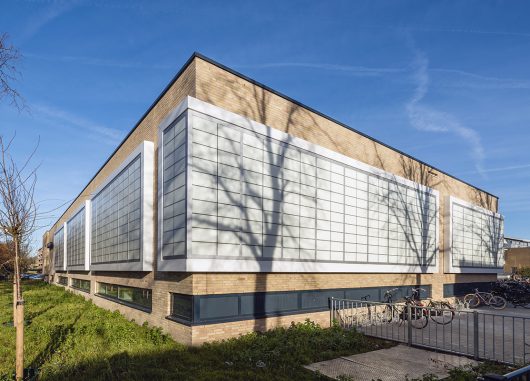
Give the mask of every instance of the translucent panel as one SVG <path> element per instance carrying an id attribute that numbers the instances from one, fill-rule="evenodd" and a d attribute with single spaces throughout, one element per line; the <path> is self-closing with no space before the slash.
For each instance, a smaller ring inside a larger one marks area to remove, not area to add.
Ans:
<path id="1" fill-rule="evenodd" d="M 129 164 L 102 190 L 92 199 L 92 221 L 91 252 L 92 263 L 109 263 L 127 261 L 140 261 L 140 256 L 142 204 L 141 191 L 141 156 L 139 155 Z"/>
<path id="2" fill-rule="evenodd" d="M 503 225 L 503 219 L 497 216 L 492 215 L 484 209 L 483 211 L 472 208 L 453 202 L 451 211 L 452 227 L 452 265 L 455 267 L 494 267 L 492 268 L 502 267 Z"/>
<path id="3" fill-rule="evenodd" d="M 55 233 L 53 241 L 54 247 L 53 246 L 54 260 L 54 267 L 57 269 L 62 269 L 64 265 L 64 229 L 62 228 Z"/>
<path id="4" fill-rule="evenodd" d="M 162 256 L 166 258 L 185 254 L 186 226 L 186 130 L 186 120 L 184 115 L 164 131 L 163 140 L 164 159 L 162 164 L 163 168 L 163 182 L 162 188 L 163 195 L 162 228 Z M 193 141 L 200 142 L 202 149 L 210 154 L 201 159 L 197 158 L 196 162 L 197 174 L 192 181 L 196 184 L 197 203 L 205 202 L 210 204 L 217 201 L 216 194 L 211 192 L 208 186 L 213 180 L 214 184 L 217 180 L 208 174 L 216 172 L 217 165 L 216 158 L 217 139 L 210 132 L 209 125 L 202 124 L 194 131 Z M 202 225 L 206 225 L 210 220 L 202 220 Z"/>
<path id="5" fill-rule="evenodd" d="M 85 208 L 83 207 L 76 215 L 67 222 L 67 266 L 81 266 L 85 264 Z"/>
<path id="6" fill-rule="evenodd" d="M 192 154 L 191 177 L 193 182 L 192 221 L 193 256 L 248 256 L 292 260 L 333 261 L 367 263 L 435 265 L 437 249 L 436 235 L 437 199 L 432 193 L 417 185 L 406 185 L 361 170 L 299 148 L 235 126 L 221 126 L 210 120 L 195 119 L 200 126 L 192 126 L 191 150 Z"/>

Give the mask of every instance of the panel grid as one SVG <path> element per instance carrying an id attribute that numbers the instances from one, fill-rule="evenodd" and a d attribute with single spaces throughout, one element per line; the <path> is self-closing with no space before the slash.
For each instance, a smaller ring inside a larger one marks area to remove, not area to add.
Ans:
<path id="1" fill-rule="evenodd" d="M 165 258 L 184 255 L 186 250 L 185 242 L 186 238 L 186 127 L 186 121 L 185 116 L 183 116 L 165 130 L 163 134 L 163 149 L 164 155 L 163 164 L 163 191 L 162 232 L 162 256 Z"/>
<path id="2" fill-rule="evenodd" d="M 75 266 L 84 265 L 85 259 L 85 208 L 83 207 L 76 215 L 67 222 L 67 266 Z"/>
<path id="3" fill-rule="evenodd" d="M 451 212 L 452 242 L 451 246 L 452 260 L 452 265 L 455 267 L 497 268 L 502 266 L 503 224 L 502 218 L 492 215 L 484 210 L 482 211 L 462 205 L 453 202 Z"/>
<path id="4" fill-rule="evenodd" d="M 130 261 L 140 261 L 141 229 L 141 205 L 142 201 L 141 192 L 141 155 L 138 155 L 102 190 L 92 199 L 92 220 L 91 253 L 92 263 L 106 263 Z"/>
<path id="5" fill-rule="evenodd" d="M 63 269 L 64 263 L 64 229 L 62 226 L 54 235 L 53 245 L 54 255 L 54 265 L 55 269 Z"/>
<path id="6" fill-rule="evenodd" d="M 378 176 L 296 147 L 235 126 L 220 124 L 214 121 L 196 117 L 192 131 L 191 154 L 193 196 L 192 205 L 192 256 L 247 257 L 365 263 L 435 265 L 437 246 L 436 237 L 437 199 L 431 192 Z"/>

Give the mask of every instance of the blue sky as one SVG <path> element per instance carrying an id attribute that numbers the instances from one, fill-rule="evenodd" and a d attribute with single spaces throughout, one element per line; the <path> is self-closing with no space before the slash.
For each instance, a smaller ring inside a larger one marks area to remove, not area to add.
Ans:
<path id="1" fill-rule="evenodd" d="M 506 235 L 529 239 L 530 185 L 530 47 L 529 3 L 522 1 L 234 1 L 108 1 L 102 0 L 68 1 L 37 0 L 17 1 L 5 0 L 0 15 L 0 32 L 7 32 L 24 57 L 19 66 L 23 75 L 17 85 L 31 111 L 20 113 L 5 103 L 0 104 L 0 134 L 11 136 L 16 130 L 15 153 L 21 160 L 41 138 L 34 164 L 40 164 L 37 194 L 43 216 L 39 224 L 46 226 L 54 222 L 107 158 L 194 50 L 198 51 L 347 124 L 500 197 Z"/>

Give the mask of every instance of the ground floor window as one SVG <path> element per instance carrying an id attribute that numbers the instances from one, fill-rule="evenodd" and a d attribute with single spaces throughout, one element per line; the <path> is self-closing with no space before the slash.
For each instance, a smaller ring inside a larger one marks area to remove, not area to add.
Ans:
<path id="1" fill-rule="evenodd" d="M 82 291 L 90 293 L 90 289 L 91 283 L 90 285 L 90 280 L 86 280 L 82 279 L 72 278 L 71 287 Z"/>
<path id="2" fill-rule="evenodd" d="M 148 311 L 151 311 L 152 305 L 152 294 L 151 290 L 147 289 L 124 286 L 99 282 L 98 285 L 98 289 L 97 293 L 102 296 L 109 298 L 133 307 Z"/>
<path id="3" fill-rule="evenodd" d="M 171 317 L 179 320 L 183 320 L 190 323 L 193 319 L 193 298 L 191 295 L 179 294 L 172 294 L 172 302 Z"/>
<path id="4" fill-rule="evenodd" d="M 68 277 L 63 276 L 59 276 L 58 279 L 57 283 L 65 286 L 68 286 Z"/>

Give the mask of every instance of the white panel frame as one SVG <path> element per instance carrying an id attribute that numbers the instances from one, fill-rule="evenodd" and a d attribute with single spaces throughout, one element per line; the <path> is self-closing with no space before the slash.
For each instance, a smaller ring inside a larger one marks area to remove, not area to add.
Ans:
<path id="1" fill-rule="evenodd" d="M 129 164 L 140 154 L 141 156 L 141 190 L 142 194 L 141 219 L 142 223 L 141 230 L 141 256 L 139 261 L 95 264 L 91 263 L 89 269 L 93 271 L 139 271 L 148 272 L 153 270 L 154 228 L 153 214 L 154 192 L 154 143 L 150 141 L 143 141 L 135 148 L 111 175 L 91 194 L 91 200 L 107 185 Z M 90 231 L 92 231 L 92 220 L 90 217 Z M 89 215 L 92 217 L 92 210 Z"/>
<path id="2" fill-rule="evenodd" d="M 468 202 L 452 196 L 447 196 L 445 201 L 444 224 L 445 231 L 444 232 L 444 273 L 468 273 L 491 274 L 501 274 L 504 272 L 503 267 L 494 268 L 490 267 L 465 267 L 453 266 L 452 255 L 452 214 L 453 204 L 461 205 L 492 217 L 500 218 L 504 224 L 504 219 L 502 215 Z"/>
<path id="3" fill-rule="evenodd" d="M 66 271 L 67 267 L 67 224 L 65 221 L 63 224 L 63 248 L 64 246 L 63 255 L 64 255 L 63 262 L 63 268 L 62 270 Z"/>
<path id="4" fill-rule="evenodd" d="M 84 265 L 70 265 L 66 264 L 66 269 L 76 271 L 90 271 L 90 248 L 91 220 L 91 200 L 85 200 L 85 202 L 81 205 L 72 213 L 71 212 L 72 217 L 65 222 L 66 227 L 71 220 L 71 219 L 77 215 L 81 211 L 84 206 L 85 210 L 85 244 L 84 242 L 85 250 L 85 254 Z"/>
<path id="5" fill-rule="evenodd" d="M 159 126 L 159 147 L 162 143 L 162 132 L 183 113 L 188 110 L 187 135 L 187 193 L 186 197 L 187 209 L 187 257 L 162 261 L 162 240 L 159 232 L 158 247 L 158 267 L 159 271 L 216 272 L 311 272 L 334 273 L 338 272 L 379 273 L 438 273 L 440 264 L 439 248 L 440 244 L 439 231 L 439 192 L 399 176 L 389 173 L 336 152 L 285 133 L 195 98 L 187 96 L 164 120 Z M 192 213 L 191 204 L 193 190 L 191 184 L 191 148 L 191 130 L 190 121 L 195 113 L 199 113 L 282 142 L 286 142 L 296 147 L 392 181 L 406 185 L 434 195 L 436 200 L 435 237 L 436 244 L 435 265 L 422 266 L 422 265 L 369 264 L 291 260 L 282 259 L 278 260 L 237 259 L 215 258 L 191 258 L 191 241 L 192 237 L 191 220 Z M 159 148 L 159 166 L 158 189 L 159 194 L 158 221 L 161 228 L 162 217 L 161 180 L 160 171 L 162 160 L 161 152 Z"/>

